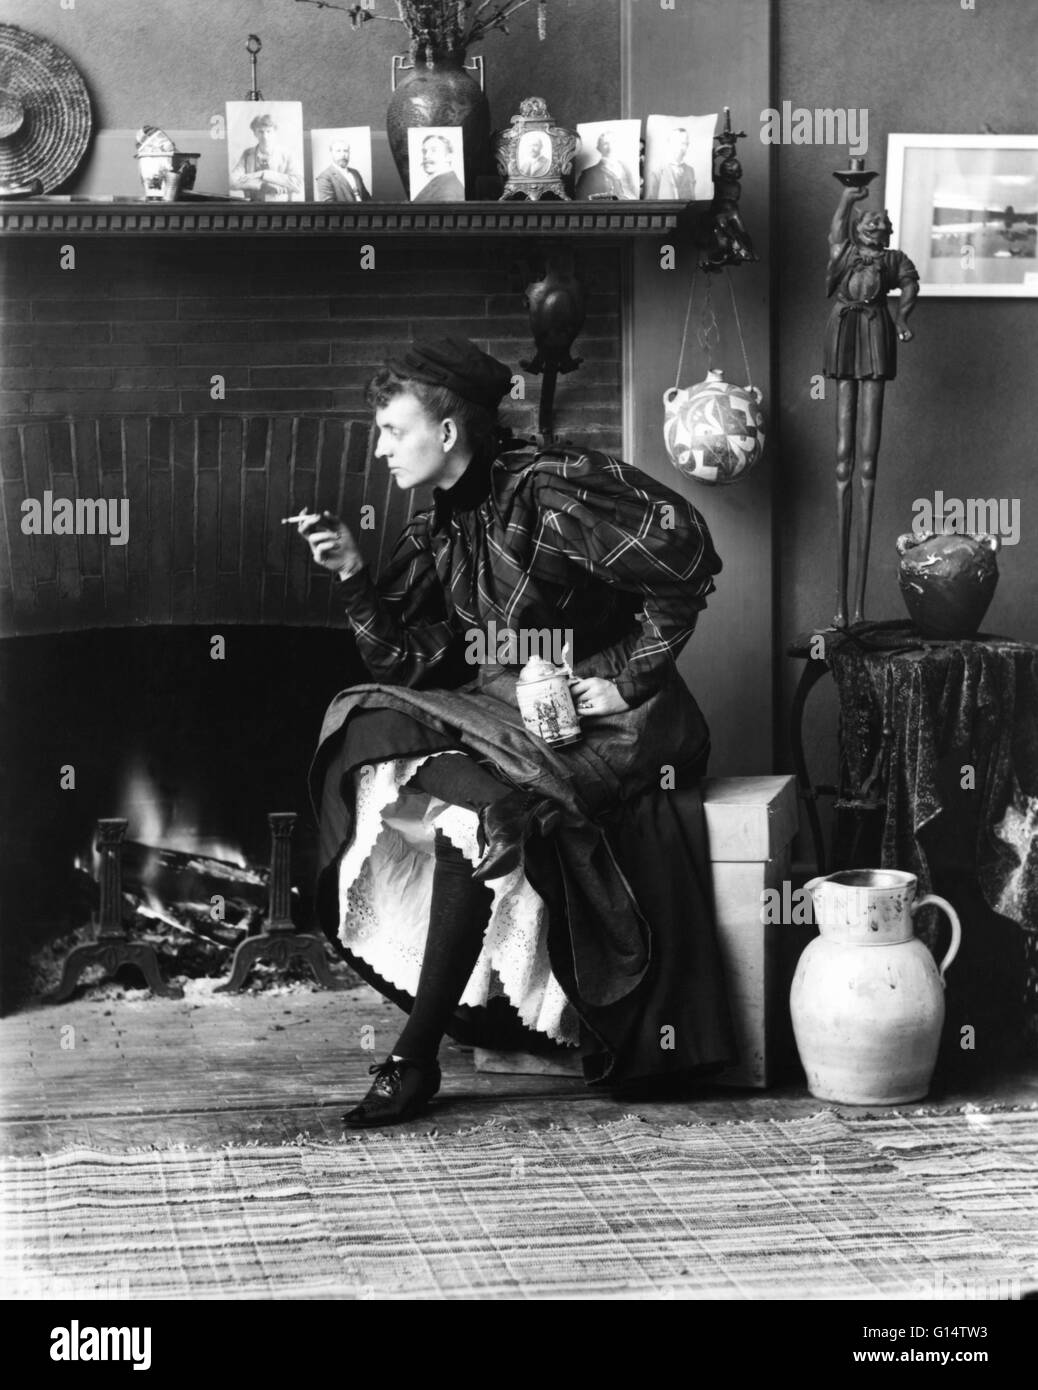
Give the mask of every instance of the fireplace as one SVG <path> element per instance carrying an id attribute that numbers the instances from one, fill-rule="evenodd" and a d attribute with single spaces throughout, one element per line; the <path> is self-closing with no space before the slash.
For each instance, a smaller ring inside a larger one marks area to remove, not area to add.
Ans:
<path id="1" fill-rule="evenodd" d="M 298 890 L 301 921 L 305 917 L 313 878 L 316 833 L 308 802 L 307 773 L 325 706 L 339 690 L 365 677 L 351 637 L 344 629 L 240 626 L 226 630 L 226 657 L 212 661 L 208 632 L 200 627 L 154 626 L 8 639 L 0 645 L 0 782 L 0 816 L 5 853 L 2 874 L 6 987 L 16 992 L 15 963 L 41 944 L 88 921 L 93 906 L 77 866 L 89 869 L 97 820 L 124 816 L 128 841 L 170 845 L 226 859 L 265 865 L 270 857 L 269 811 L 295 811 L 299 814 L 292 845 L 293 881 Z"/>
<path id="2" fill-rule="evenodd" d="M 0 478 L 7 545 L 0 546 L 0 834 L 5 845 L 3 950 L 8 959 L 90 919 L 76 862 L 87 862 L 99 819 L 125 817 L 128 841 L 172 842 L 265 865 L 270 856 L 269 812 L 296 811 L 291 865 L 301 917 L 312 885 L 316 836 L 305 779 L 325 707 L 336 692 L 366 677 L 327 577 L 280 517 L 315 503 L 353 520 L 364 555 L 376 570 L 419 497 L 393 488 L 372 453 L 363 386 L 380 361 L 423 332 L 460 332 L 514 366 L 522 384 L 506 403 L 508 420 L 520 434 L 535 429 L 540 381 L 520 375 L 519 358 L 531 356 L 530 327 L 522 301 L 530 244 L 514 238 L 378 239 L 376 270 L 361 270 L 357 239 L 80 238 L 75 271 L 63 271 L 51 238 L 6 242 Z M 587 322 L 577 346 L 585 366 L 558 382 L 555 425 L 562 436 L 615 451 L 620 443 L 620 246 L 582 247 L 581 270 L 589 289 Z M 54 509 L 61 500 L 125 507 L 126 535 L 53 526 L 26 535 L 23 504 L 33 499 Z"/>

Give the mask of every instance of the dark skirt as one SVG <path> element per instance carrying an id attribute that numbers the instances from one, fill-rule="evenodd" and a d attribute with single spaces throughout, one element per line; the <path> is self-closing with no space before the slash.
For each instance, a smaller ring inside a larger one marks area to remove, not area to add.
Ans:
<path id="1" fill-rule="evenodd" d="M 352 835 L 353 774 L 361 765 L 452 748 L 468 752 L 506 783 L 538 790 L 563 807 L 563 826 L 551 838 L 528 841 L 524 872 L 548 909 L 548 949 L 552 971 L 580 1018 L 585 1075 L 590 1080 L 629 1081 L 718 1070 L 735 1058 L 713 916 L 709 857 L 699 787 L 709 747 L 706 721 L 676 672 L 660 691 L 636 709 L 585 722 L 581 743 L 555 749 L 526 732 L 514 698 L 515 672 L 484 666 L 477 680 L 457 691 L 416 690 L 382 685 L 362 685 L 339 695 L 328 711 L 311 779 L 322 832 L 318 902 L 322 926 L 339 950 L 337 864 Z M 460 1008 L 448 1032 L 461 1042 L 497 1047 L 536 1047 L 539 1043 L 504 1000 L 492 1000 L 486 1008 Z M 579 675 L 616 675 L 627 659 L 623 643 L 579 665 Z M 412 1000 L 351 957 L 357 971 L 406 1010 Z"/>
<path id="2" fill-rule="evenodd" d="M 826 327 L 824 343 L 823 374 L 830 378 L 874 379 L 892 380 L 896 377 L 897 354 L 897 334 L 885 302 L 869 304 L 850 303 L 838 300 L 831 313 Z"/>

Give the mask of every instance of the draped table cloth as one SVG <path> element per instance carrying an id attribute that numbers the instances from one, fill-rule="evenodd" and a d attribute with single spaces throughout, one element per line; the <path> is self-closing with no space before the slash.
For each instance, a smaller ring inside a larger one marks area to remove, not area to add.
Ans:
<path id="1" fill-rule="evenodd" d="M 841 753 L 846 792 L 861 803 L 878 802 L 884 814 L 880 865 L 916 873 L 922 893 L 934 891 L 931 859 L 941 840 L 955 834 L 947 788 L 938 772 L 942 759 L 953 758 L 960 784 L 970 791 L 973 868 L 984 900 L 993 911 L 1016 923 L 1028 936 L 1031 1013 L 1036 1001 L 1035 961 L 1038 942 L 1038 646 L 999 637 L 936 641 L 922 638 L 909 622 L 867 624 L 846 632 L 826 634 L 827 658 L 839 696 Z M 924 908 L 917 927 L 932 948 L 935 942 L 939 914 Z"/>

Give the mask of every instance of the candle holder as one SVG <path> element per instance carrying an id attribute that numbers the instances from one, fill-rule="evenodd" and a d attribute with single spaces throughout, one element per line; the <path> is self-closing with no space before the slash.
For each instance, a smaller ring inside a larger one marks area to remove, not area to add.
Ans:
<path id="1" fill-rule="evenodd" d="M 301 958 L 310 966 L 320 986 L 333 990 L 345 987 L 330 973 L 322 938 L 308 933 L 297 933 L 291 917 L 291 837 L 297 817 L 295 813 L 268 813 L 272 837 L 269 891 L 269 909 L 261 934 L 244 939 L 236 949 L 229 978 L 214 992 L 240 992 L 253 966 L 262 961 L 272 964 L 283 970 L 293 958 Z"/>
<path id="2" fill-rule="evenodd" d="M 853 156 L 850 159 L 850 166 L 847 170 L 833 171 L 833 176 L 845 187 L 857 188 L 866 187 L 878 177 L 878 171 L 866 170 L 864 166 L 864 158 Z"/>
<path id="3" fill-rule="evenodd" d="M 182 989 L 163 980 L 156 951 L 152 945 L 131 940 L 124 923 L 122 897 L 122 845 L 128 822 L 123 818 L 105 818 L 98 821 L 96 847 L 100 857 L 98 880 L 100 892 L 100 909 L 94 920 L 97 930 L 96 940 L 74 948 L 65 959 L 62 976 L 57 988 L 46 997 L 46 1002 L 59 1003 L 72 994 L 84 969 L 99 963 L 104 969 L 106 977 L 111 977 L 123 965 L 133 965 L 140 971 L 152 992 L 163 997 L 182 998 Z"/>

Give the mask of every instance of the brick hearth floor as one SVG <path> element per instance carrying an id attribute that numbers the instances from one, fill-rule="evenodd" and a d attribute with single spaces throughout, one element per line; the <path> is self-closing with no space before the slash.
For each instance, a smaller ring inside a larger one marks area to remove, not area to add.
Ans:
<path id="1" fill-rule="evenodd" d="M 342 1109 L 362 1095 L 369 1084 L 368 1067 L 389 1052 L 401 1014 L 366 986 L 339 993 L 323 993 L 296 986 L 259 994 L 164 1000 L 147 995 L 30 1007 L 1 1020 L 0 1144 L 5 1155 L 52 1152 L 77 1143 L 116 1149 L 143 1145 L 281 1142 L 305 1132 L 316 1138 L 338 1138 Z M 506 1076 L 475 1073 L 470 1051 L 450 1043 L 441 1054 L 445 1084 L 434 1110 L 409 1129 L 448 1131 L 495 1118 L 516 1128 L 602 1123 L 634 1112 L 653 1122 L 674 1123 L 807 1115 L 822 1107 L 801 1085 L 787 1084 L 764 1093 L 705 1087 L 692 1098 L 664 1103 L 617 1099 L 587 1089 L 578 1078 L 544 1076 Z M 1032 1060 L 987 1078 L 931 1094 L 929 1105 L 1038 1104 L 1038 1070 Z M 374 1028 L 374 1051 L 362 1048 L 365 1027 Z"/>

